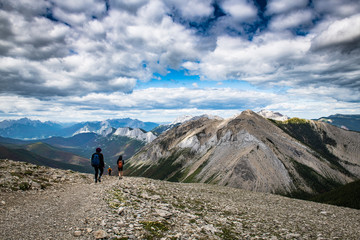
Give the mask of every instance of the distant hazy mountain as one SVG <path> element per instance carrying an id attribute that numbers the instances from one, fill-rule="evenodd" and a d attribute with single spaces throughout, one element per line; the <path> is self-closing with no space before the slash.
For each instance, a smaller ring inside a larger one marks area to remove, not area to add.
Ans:
<path id="1" fill-rule="evenodd" d="M 318 119 L 314 119 L 316 120 L 328 123 L 347 130 L 360 131 L 360 115 L 349 115 L 338 114 L 334 115 L 331 115 L 327 117 L 323 117 Z"/>
<path id="2" fill-rule="evenodd" d="M 0 136 L 17 139 L 45 139 L 53 136 L 68 137 L 81 133 L 86 133 L 93 132 L 101 135 L 106 136 L 114 132 L 117 128 L 121 127 L 140 128 L 149 131 L 159 125 L 151 122 L 143 122 L 136 119 L 125 118 L 123 119 L 112 119 L 104 121 L 96 121 L 77 123 L 72 125 L 50 122 L 43 122 L 36 120 L 31 120 L 27 118 L 17 120 L 5 120 L 0 123 Z"/>
<path id="3" fill-rule="evenodd" d="M 249 110 L 233 118 L 223 120 L 204 118 L 188 121 L 165 132 L 152 142 L 144 147 L 127 162 L 128 174 L 172 181 L 209 183 L 234 187 L 257 191 L 278 193 L 296 196 L 326 192 L 336 187 L 360 178 L 360 133 L 343 130 L 325 123 L 294 118 L 286 121 L 269 120 Z"/>
<path id="4" fill-rule="evenodd" d="M 5 120 L 0 123 L 0 136 L 12 138 L 25 139 L 35 139 L 46 138 L 50 136 L 56 135 L 61 133 L 62 126 L 60 124 L 52 122 L 43 122 L 36 120 L 31 120 L 27 118 L 23 118 L 18 120 Z"/>

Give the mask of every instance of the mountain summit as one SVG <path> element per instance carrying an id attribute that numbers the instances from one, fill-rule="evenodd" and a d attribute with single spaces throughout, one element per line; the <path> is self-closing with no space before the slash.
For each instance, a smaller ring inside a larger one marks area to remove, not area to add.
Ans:
<path id="1" fill-rule="evenodd" d="M 264 110 L 264 109 L 257 113 L 261 116 L 265 118 L 266 118 L 279 121 L 284 121 L 290 119 L 289 117 L 278 112 L 274 112 L 269 110 Z"/>
<path id="2" fill-rule="evenodd" d="M 314 194 L 330 190 L 337 186 L 350 182 L 360 177 L 360 163 L 358 157 L 360 153 L 360 134 L 355 132 L 349 132 L 324 123 L 297 119 L 280 122 L 266 119 L 250 110 L 246 110 L 234 118 L 222 120 L 218 119 L 210 119 L 205 117 L 182 124 L 167 131 L 145 147 L 137 154 L 128 161 L 129 174 L 183 182 L 201 182 L 246 189 L 256 191 L 287 194 L 302 193 Z M 304 133 L 299 135 L 299 131 Z"/>

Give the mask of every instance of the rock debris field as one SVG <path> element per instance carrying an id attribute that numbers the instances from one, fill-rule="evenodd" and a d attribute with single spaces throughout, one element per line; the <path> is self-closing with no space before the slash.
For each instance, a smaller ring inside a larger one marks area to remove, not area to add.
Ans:
<path id="1" fill-rule="evenodd" d="M 114 176 L 104 176 L 101 183 L 93 184 L 92 175 L 48 168 L 7 160 L 0 160 L 0 239 L 318 239 L 360 239 L 360 211 L 352 209 L 292 199 L 276 195 L 251 192 L 238 189 L 202 184 L 194 184 L 174 183 L 143 178 L 126 177 L 121 180 Z"/>

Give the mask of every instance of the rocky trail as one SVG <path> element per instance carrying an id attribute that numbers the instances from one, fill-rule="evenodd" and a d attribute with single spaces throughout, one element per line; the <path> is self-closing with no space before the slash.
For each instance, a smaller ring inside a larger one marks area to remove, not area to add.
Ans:
<path id="1" fill-rule="evenodd" d="M 97 184 L 92 182 L 92 176 L 67 171 L 38 168 L 28 165 L 24 166 L 14 163 L 10 171 L 0 164 L 0 239 L 318 239 L 360 239 L 360 210 L 333 206 L 292 199 L 270 194 L 258 193 L 225 187 L 202 184 L 192 184 L 174 183 L 141 178 L 126 177 L 120 180 L 116 177 L 105 176 L 102 182 Z M 20 185 L 27 181 L 29 188 L 25 191 L 10 188 L 16 181 Z M 29 172 L 26 176 L 19 174 L 19 170 Z M 47 183 L 46 188 L 39 188 L 45 182 Z M 41 178 L 43 183 L 39 183 Z"/>

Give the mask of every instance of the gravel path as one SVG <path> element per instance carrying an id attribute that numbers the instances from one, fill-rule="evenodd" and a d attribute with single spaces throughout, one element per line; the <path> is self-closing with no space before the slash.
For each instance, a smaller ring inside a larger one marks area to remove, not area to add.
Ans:
<path id="1" fill-rule="evenodd" d="M 99 228 L 98 224 L 104 218 L 106 210 L 108 207 L 103 198 L 107 189 L 111 186 L 110 182 L 103 184 L 85 183 L 65 184 L 59 188 L 42 191 L 23 191 L 1 193 L 0 201 L 2 202 L 0 210 L 0 239 L 72 239 L 76 238 L 81 239 L 90 239 L 93 233 Z M 82 235 L 79 237 L 75 237 L 76 234 Z"/>
<path id="2" fill-rule="evenodd" d="M 351 209 L 292 199 L 270 194 L 250 192 L 238 189 L 202 184 L 183 184 L 160 181 L 143 178 L 126 177 L 120 180 L 115 177 L 104 177 L 103 181 L 99 184 L 92 183 L 90 174 L 70 183 L 65 179 L 73 179 L 74 174 L 68 173 L 61 177 L 65 181 L 45 190 L 9 191 L 0 193 L 0 239 L 146 239 L 180 240 L 195 239 L 269 239 L 273 240 L 282 239 L 314 239 L 318 240 L 333 239 L 360 239 L 360 210 Z"/>

